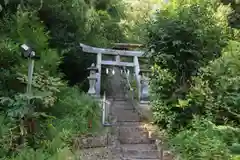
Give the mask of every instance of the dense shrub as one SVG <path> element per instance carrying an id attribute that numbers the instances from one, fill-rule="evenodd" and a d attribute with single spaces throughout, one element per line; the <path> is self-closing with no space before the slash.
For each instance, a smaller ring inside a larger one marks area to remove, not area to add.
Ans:
<path id="1" fill-rule="evenodd" d="M 224 141 L 224 136 L 221 134 L 225 134 L 229 136 L 234 136 L 230 134 L 227 134 L 226 133 L 221 131 L 213 124 L 204 119 L 195 118 L 192 124 L 192 128 L 191 129 L 182 131 L 175 136 L 171 141 L 172 148 L 176 150 L 181 159 L 188 160 L 192 160 L 196 159 L 203 160 L 225 160 L 230 159 L 231 156 L 230 151 Z M 233 139 L 236 137 L 230 137 Z"/>
<path id="2" fill-rule="evenodd" d="M 191 123 L 191 129 L 181 131 L 177 134 L 170 140 L 170 144 L 175 153 L 180 156 L 181 159 L 191 160 L 192 159 L 208 160 L 213 159 L 237 159 L 239 152 L 239 147 L 240 137 L 239 135 L 240 129 L 234 127 L 223 125 L 216 125 L 209 120 L 202 118 L 198 117 L 194 117 L 193 121 Z"/>
<path id="3" fill-rule="evenodd" d="M 83 1 L 78 4 L 67 1 L 52 1 L 23 1 L 5 1 L 5 5 L 0 2 L 0 31 L 1 35 L 0 42 L 0 113 L 0 158 L 7 159 L 59 159 L 59 157 L 66 159 L 64 156 L 71 146 L 71 138 L 77 134 L 82 134 L 96 129 L 98 125 L 100 112 L 98 104 L 85 94 L 79 92 L 77 88 L 68 88 L 66 84 L 62 79 L 63 76 L 59 72 L 59 64 L 67 61 L 62 61 L 61 56 L 74 55 L 69 57 L 76 60 L 76 53 L 80 50 L 78 46 L 80 41 L 85 41 L 89 38 L 88 42 L 93 41 L 88 34 L 92 33 L 92 29 L 98 24 L 85 23 L 90 7 Z M 30 45 L 33 49 L 41 58 L 35 62 L 32 89 L 32 95 L 25 95 L 26 88 L 28 65 L 28 61 L 22 58 L 20 55 L 19 45 L 24 43 Z M 85 62 L 91 64 L 91 56 L 83 60 L 79 61 L 76 67 L 80 72 L 79 77 L 86 79 L 86 68 Z M 105 37 L 102 30 L 97 30 L 99 37 Z M 92 129 L 88 128 L 90 116 L 92 119 Z M 102 19 L 98 17 L 96 22 L 103 23 Z M 74 83 L 81 82 L 81 79 L 77 79 Z M 85 33 L 85 28 L 90 31 Z M 77 67 L 80 64 L 85 67 Z M 72 68 L 65 68 L 71 71 Z M 96 9 L 92 11 L 96 14 Z M 80 57 L 85 57 L 83 53 Z M 110 18 L 105 21 L 110 21 Z"/>
<path id="4" fill-rule="evenodd" d="M 6 22 L 2 25 L 0 24 L 3 35 L 8 37 L 12 32 L 14 41 L 18 41 L 19 43 L 28 42 L 34 49 L 44 45 L 37 44 L 33 41 L 43 40 L 45 38 L 45 44 L 49 42 L 49 47 L 54 48 L 63 59 L 60 64 L 60 69 L 64 74 L 63 78 L 67 80 L 70 85 L 74 85 L 83 82 L 87 76 L 88 72 L 86 68 L 90 66 L 95 60 L 95 55 L 88 56 L 82 52 L 79 43 L 85 43 L 93 45 L 104 46 L 112 42 L 124 41 L 125 37 L 122 33 L 124 28 L 120 28 L 119 23 L 124 16 L 123 8 L 124 8 L 122 1 L 111 0 L 107 1 L 103 1 L 99 4 L 94 0 L 87 1 L 83 0 L 72 0 L 68 1 L 64 0 L 54 0 L 44 1 L 40 0 L 32 1 L 26 1 L 22 2 L 17 0 L 18 1 L 6 1 L 0 2 L 0 11 L 2 19 Z M 32 27 L 36 30 L 36 33 L 41 30 L 48 34 L 29 34 L 27 30 L 31 30 L 29 20 L 38 21 L 43 27 L 35 28 L 39 24 L 34 23 Z M 10 21 L 8 20 L 17 13 L 22 12 L 22 18 L 16 17 L 14 21 Z M 52 61 L 56 68 L 59 65 L 55 65 L 59 61 Z M 47 56 L 54 56 L 54 54 L 47 53 Z M 17 25 L 16 21 L 21 28 L 16 29 Z M 18 37 L 18 34 L 25 37 Z M 37 50 L 40 55 L 41 51 Z M 98 7 L 102 5 L 106 7 Z M 34 16 L 30 15 L 34 12 Z"/>
<path id="5" fill-rule="evenodd" d="M 227 123 L 231 125 L 239 125 L 240 121 L 239 116 L 240 111 L 238 105 L 239 107 L 239 71 L 239 65 L 240 61 L 239 56 L 240 51 L 239 48 L 239 42 L 232 42 L 232 40 L 227 48 L 226 48 L 221 57 L 211 62 L 205 67 L 201 69 L 200 76 L 194 78 L 194 83 L 191 88 L 184 101 L 187 102 L 184 108 L 192 108 L 194 107 L 198 109 L 200 115 L 209 114 L 214 116 L 213 121 L 217 124 L 225 124 Z"/>
<path id="6" fill-rule="evenodd" d="M 150 59 L 150 63 L 159 65 L 163 68 L 168 68 L 170 72 L 176 74 L 176 87 L 188 84 L 191 76 L 196 75 L 197 70 L 202 66 L 206 64 L 211 60 L 221 55 L 221 51 L 224 46 L 226 46 L 228 38 L 227 14 L 230 8 L 222 6 L 217 0 L 211 1 L 202 0 L 204 1 L 173 1 L 167 4 L 162 8 L 160 13 L 156 13 L 155 18 L 149 23 L 148 32 L 147 48 L 148 50 L 147 55 Z"/>
<path id="7" fill-rule="evenodd" d="M 173 1 L 166 5 L 156 17 L 151 22 L 148 28 L 148 36 L 147 47 L 148 51 L 146 55 L 150 58 L 150 64 L 152 67 L 152 74 L 150 82 L 151 90 L 151 101 L 154 119 L 157 124 L 162 128 L 167 129 L 170 137 L 170 143 L 173 150 L 180 159 L 188 160 L 195 159 L 203 160 L 212 159 L 229 159 L 238 158 L 232 156 L 232 150 L 239 155 L 239 126 L 240 122 L 239 97 L 239 45 L 238 30 L 234 30 L 228 27 L 227 15 L 230 11 L 228 7 L 224 6 L 217 1 Z M 195 118 L 196 115 L 201 118 Z M 228 37 L 231 33 L 232 37 Z M 231 39 L 236 41 L 228 41 Z"/>
<path id="8" fill-rule="evenodd" d="M 168 101 L 169 95 L 173 93 L 175 82 L 175 77 L 166 69 L 161 69 L 159 66 L 155 65 L 153 69 L 153 73 L 154 79 L 153 77 L 150 81 L 151 90 L 150 91 L 152 105 L 153 115 L 155 122 L 165 128 L 166 127 L 172 122 L 172 118 L 175 116 L 174 111 L 170 111 L 172 110 L 172 106 L 169 104 L 170 100 Z"/>
<path id="9" fill-rule="evenodd" d="M 97 129 L 100 124 L 100 107 L 97 101 L 95 101 L 89 96 L 84 93 L 81 93 L 77 87 L 72 87 L 74 88 L 64 88 L 58 96 L 58 101 L 52 109 L 52 114 L 58 119 L 54 122 L 56 127 L 60 130 L 65 129 L 72 133 L 73 134 L 78 134 L 85 133 L 90 130 L 93 129 Z M 92 128 L 89 128 L 89 122 L 93 123 L 92 124 Z"/>
<path id="10" fill-rule="evenodd" d="M 44 141 L 44 143 L 43 148 L 35 150 L 31 148 L 27 147 L 23 149 L 19 152 L 15 153 L 15 155 L 11 157 L 5 157 L 1 159 L 3 160 L 30 160 L 34 159 L 39 160 L 64 160 L 70 158 L 74 158 L 75 156 L 72 152 L 70 148 L 66 146 L 66 144 L 62 141 L 61 136 L 62 135 L 55 135 L 55 138 L 52 140 L 48 140 Z"/>
<path id="11" fill-rule="evenodd" d="M 152 93 L 154 117 L 157 123 L 164 127 L 167 127 L 172 135 L 171 144 L 176 153 L 183 159 L 231 159 L 231 150 L 238 154 L 239 154 L 239 147 L 238 143 L 240 142 L 239 129 L 240 118 L 239 101 L 239 58 L 240 54 L 239 46 L 239 42 L 230 41 L 228 46 L 224 50 L 222 56 L 210 62 L 207 66 L 200 69 L 198 76 L 192 77 L 192 83 L 185 97 L 176 99 L 176 101 L 169 103 L 169 99 L 165 99 L 165 94 L 170 93 L 175 94 L 171 89 L 174 84 L 174 77 L 168 70 L 155 67 L 153 74 L 155 78 L 151 81 L 151 85 L 160 86 L 157 88 L 152 88 Z M 195 119 L 193 115 L 198 115 L 202 118 Z"/>
<path id="12" fill-rule="evenodd" d="M 184 109 L 184 106 L 187 101 L 183 101 L 180 99 L 184 99 L 188 92 L 192 82 L 192 76 L 197 75 L 199 68 L 205 65 L 210 61 L 220 56 L 221 54 L 222 48 L 226 46 L 228 38 L 228 30 L 226 13 L 229 9 L 216 1 L 180 1 L 182 2 L 174 1 L 166 5 L 151 23 L 148 28 L 148 37 L 147 48 L 149 51 L 146 56 L 150 57 L 150 63 L 155 64 L 153 67 L 153 74 L 151 80 L 153 107 L 156 111 L 155 115 L 158 113 L 157 120 L 166 127 L 167 126 L 173 129 L 178 129 L 187 124 L 187 117 L 191 118 L 194 113 L 202 112 L 195 106 Z"/>
<path id="13" fill-rule="evenodd" d="M 240 29 L 240 9 L 239 11 L 240 1 L 238 0 L 222 0 L 220 1 L 227 5 L 230 5 L 233 10 L 229 17 L 229 23 L 232 27 Z"/>

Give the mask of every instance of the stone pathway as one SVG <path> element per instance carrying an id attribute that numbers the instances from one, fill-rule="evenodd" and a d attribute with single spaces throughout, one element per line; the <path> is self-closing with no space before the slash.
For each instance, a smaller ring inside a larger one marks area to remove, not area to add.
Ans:
<path id="1" fill-rule="evenodd" d="M 121 100 L 115 100 L 112 105 L 111 114 L 114 120 L 113 126 L 108 129 L 112 132 L 109 132 L 103 136 L 101 136 L 91 139 L 85 140 L 77 143 L 84 145 L 79 150 L 78 156 L 78 160 L 172 160 L 172 157 L 167 152 L 161 153 L 157 148 L 154 137 L 150 134 L 149 129 L 151 128 L 149 124 L 142 122 L 139 115 L 134 109 L 127 101 Z M 163 157 L 162 159 L 159 157 Z"/>
<path id="2" fill-rule="evenodd" d="M 117 121 L 115 126 L 114 127 L 116 135 L 117 133 L 117 138 L 118 142 L 114 152 L 113 153 L 113 154 L 118 156 L 114 158 L 117 160 L 160 160 L 160 154 L 157 150 L 157 146 L 155 144 L 153 139 L 151 139 L 149 133 L 144 126 L 144 124 L 140 121 L 140 117 L 133 107 L 126 102 L 128 101 L 119 100 L 113 102 L 112 111 L 112 115 L 114 118 L 115 116 Z"/>

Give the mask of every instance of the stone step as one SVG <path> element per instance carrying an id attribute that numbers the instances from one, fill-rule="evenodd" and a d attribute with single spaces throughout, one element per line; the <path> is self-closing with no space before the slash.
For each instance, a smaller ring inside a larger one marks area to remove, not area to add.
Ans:
<path id="1" fill-rule="evenodd" d="M 156 146 L 152 144 L 123 144 L 125 145 L 121 145 L 122 150 L 123 154 L 123 156 L 127 158 L 144 159 L 157 159 L 158 157 L 158 152 Z"/>
<path id="2" fill-rule="evenodd" d="M 140 144 L 138 143 L 150 144 L 154 142 L 149 138 L 149 134 L 143 127 L 139 126 L 120 126 L 119 129 L 119 139 L 120 143 L 125 144 Z"/>
<path id="3" fill-rule="evenodd" d="M 125 96 L 118 96 L 116 97 L 110 97 L 116 102 L 123 101 L 127 101 L 126 100 Z"/>
<path id="4" fill-rule="evenodd" d="M 117 104 L 128 104 L 128 102 L 124 99 L 114 99 L 114 103 Z"/>
<path id="5" fill-rule="evenodd" d="M 128 105 L 122 105 L 114 104 L 112 108 L 114 108 L 120 110 L 120 109 L 123 110 L 133 110 L 131 111 L 135 112 L 133 107 Z"/>
<path id="6" fill-rule="evenodd" d="M 126 105 L 121 105 L 115 104 L 114 103 L 113 108 L 125 110 L 130 110 L 134 111 L 134 108 L 132 106 Z"/>
<path id="7" fill-rule="evenodd" d="M 74 141 L 74 145 L 73 145 L 75 149 L 82 149 L 82 148 L 86 149 L 91 148 L 95 148 L 99 147 L 99 148 L 107 146 L 109 146 L 113 145 L 114 141 L 114 137 L 109 133 L 107 133 L 104 135 L 93 136 L 87 137 L 80 137 L 75 139 Z"/>
<path id="8" fill-rule="evenodd" d="M 139 121 L 137 122 L 126 122 L 122 121 L 124 122 L 119 122 L 118 125 L 120 126 L 122 126 L 129 127 L 127 126 L 131 127 L 140 126 L 144 125 L 144 123 Z"/>
<path id="9" fill-rule="evenodd" d="M 154 144 L 121 144 L 122 151 L 131 151 L 135 152 L 138 151 L 140 152 L 145 151 L 157 150 L 157 146 Z"/>
<path id="10" fill-rule="evenodd" d="M 174 160 L 174 158 L 173 154 L 169 151 L 164 151 L 163 154 L 163 159 L 161 160 Z"/>
<path id="11" fill-rule="evenodd" d="M 128 110 L 132 109 L 133 111 L 134 107 L 133 106 L 123 102 L 122 103 L 118 103 L 114 102 L 113 107 L 113 108 L 124 109 L 128 109 Z"/>
<path id="12" fill-rule="evenodd" d="M 116 156 L 112 154 L 111 150 L 109 148 L 105 147 L 100 147 L 102 148 L 98 148 L 84 149 L 80 150 L 77 154 L 79 159 L 84 160 L 113 160 Z"/>
<path id="13" fill-rule="evenodd" d="M 144 158 L 145 159 L 139 158 L 123 158 L 120 160 L 161 160 L 159 158 L 155 159 L 157 158 L 150 158 L 152 159 L 146 158 L 148 159 Z"/>
<path id="14" fill-rule="evenodd" d="M 128 110 L 113 108 L 112 111 L 112 115 L 117 118 L 117 121 L 120 122 L 139 122 L 140 120 L 140 118 L 137 112 L 133 112 L 132 110 Z"/>

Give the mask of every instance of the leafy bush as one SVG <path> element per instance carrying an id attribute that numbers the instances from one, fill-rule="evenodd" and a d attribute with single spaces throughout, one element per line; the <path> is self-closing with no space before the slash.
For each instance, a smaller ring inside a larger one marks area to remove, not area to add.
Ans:
<path id="1" fill-rule="evenodd" d="M 239 132 L 240 134 L 240 129 L 225 125 L 216 125 L 209 120 L 211 119 L 206 119 L 198 117 L 194 117 L 194 118 L 191 124 L 191 129 L 185 130 L 180 132 L 173 137 L 170 142 L 172 148 L 175 152 L 177 154 L 183 159 L 189 160 L 194 159 L 206 160 L 209 159 L 236 159 L 240 149 L 239 145 L 240 139 Z"/>
<path id="2" fill-rule="evenodd" d="M 231 157 L 230 151 L 225 143 L 223 138 L 216 129 L 214 125 L 203 119 L 196 118 L 193 122 L 192 127 L 192 129 L 186 130 L 183 131 L 179 133 L 171 140 L 172 148 L 176 150 L 181 159 L 188 160 L 192 160 L 196 159 L 201 160 L 223 160 L 230 159 Z"/>
<path id="3" fill-rule="evenodd" d="M 233 154 L 239 150 L 239 126 L 240 122 L 239 97 L 239 42 L 235 41 L 228 41 L 231 39 L 238 40 L 238 30 L 233 30 L 229 29 L 227 20 L 227 16 L 230 10 L 217 1 L 204 1 L 171 1 L 161 9 L 161 13 L 157 14 L 155 19 L 150 22 L 148 29 L 148 36 L 147 47 L 148 51 L 146 55 L 150 58 L 150 62 L 152 66 L 152 76 L 150 81 L 151 93 L 151 100 L 154 118 L 156 123 L 162 128 L 166 129 L 171 137 L 170 143 L 176 154 L 183 160 L 200 159 L 204 160 L 209 159 L 234 159 Z M 233 37 L 229 38 L 229 31 L 232 30 Z M 193 117 L 197 116 L 201 118 Z"/>
<path id="4" fill-rule="evenodd" d="M 158 87 L 152 88 L 152 92 L 154 117 L 157 123 L 168 125 L 166 126 L 173 134 L 173 138 L 171 142 L 172 146 L 182 159 L 231 159 L 231 152 L 239 154 L 239 145 L 240 139 L 239 132 L 240 114 L 239 105 L 239 63 L 240 57 L 239 42 L 230 41 L 228 46 L 225 48 L 221 57 L 211 62 L 207 66 L 200 69 L 199 76 L 192 77 L 192 84 L 185 97 L 172 101 L 169 105 L 168 96 L 166 100 L 165 96 L 168 91 L 173 94 L 175 94 L 171 89 L 172 85 L 174 85 L 174 76 L 168 71 L 155 66 L 153 74 L 155 79 L 151 81 L 151 86 L 160 86 Z M 202 119 L 194 119 L 194 115 L 199 115 Z M 203 118 L 209 119 L 205 121 Z"/>
<path id="5" fill-rule="evenodd" d="M 162 69 L 158 66 L 156 64 L 153 68 L 153 73 L 154 79 L 153 77 L 150 81 L 150 91 L 152 106 L 153 113 L 153 117 L 156 123 L 160 125 L 165 128 L 166 127 L 171 123 L 172 119 L 174 117 L 174 113 L 175 112 L 171 111 L 172 106 L 167 102 L 170 97 L 169 95 L 173 94 L 174 87 L 175 81 L 174 75 L 173 75 L 166 69 Z"/>
<path id="6" fill-rule="evenodd" d="M 35 150 L 29 147 L 27 147 L 21 150 L 14 155 L 10 157 L 6 157 L 2 159 L 4 160 L 30 160 L 34 159 L 39 160 L 64 160 L 70 158 L 74 158 L 74 154 L 72 153 L 71 149 L 66 146 L 61 137 L 61 133 L 58 133 L 53 140 L 46 140 L 43 142 L 44 144 L 42 148 Z"/>
<path id="7" fill-rule="evenodd" d="M 192 77 L 197 75 L 200 68 L 208 64 L 208 62 L 220 56 L 223 47 L 227 46 L 228 36 L 228 27 L 227 18 L 225 13 L 229 11 L 229 8 L 224 6 L 217 1 L 207 1 L 174 1 L 166 4 L 159 14 L 156 15 L 156 19 L 149 25 L 147 48 L 149 51 L 146 56 L 150 57 L 150 63 L 155 64 L 153 67 L 153 74 L 151 78 L 152 100 L 154 112 L 157 121 L 161 123 L 165 127 L 171 128 L 171 130 L 176 130 L 187 125 L 193 114 L 206 114 L 194 104 L 190 107 L 187 107 L 192 99 L 185 98 L 188 96 L 189 89 L 194 82 Z M 205 85 L 207 82 L 199 80 L 197 83 L 196 87 Z M 203 92 L 208 92 L 207 88 Z"/>
<path id="8" fill-rule="evenodd" d="M 100 107 L 97 101 L 96 101 L 91 97 L 83 93 L 81 93 L 77 87 L 72 87 L 74 88 L 67 88 L 61 91 L 61 93 L 57 96 L 59 97 L 58 101 L 55 105 L 52 110 L 53 115 L 57 117 L 57 118 L 55 122 L 56 129 L 57 127 L 60 131 L 64 129 L 65 129 L 72 133 L 73 134 L 77 134 L 85 133 L 91 129 L 97 129 L 100 124 L 100 114 L 101 112 Z M 92 123 L 92 128 L 89 128 L 89 122 Z"/>
<path id="9" fill-rule="evenodd" d="M 194 107 L 198 108 L 205 112 L 200 113 L 202 114 L 210 114 L 214 115 L 214 122 L 217 124 L 225 124 L 227 123 L 231 125 L 236 124 L 234 125 L 239 125 L 240 121 L 239 116 L 240 111 L 238 105 L 239 107 L 239 71 L 239 65 L 240 61 L 239 54 L 240 53 L 239 46 L 240 46 L 239 42 L 230 42 L 229 46 L 225 50 L 222 56 L 214 61 L 213 61 L 207 66 L 201 69 L 201 76 L 195 79 L 195 83 L 190 90 L 188 94 L 186 100 L 190 103 L 186 107 L 190 108 Z"/>
<path id="10" fill-rule="evenodd" d="M 86 24 L 84 22 L 81 29 L 80 24 L 85 21 L 87 11 L 89 6 L 78 6 L 84 4 L 84 0 L 79 4 L 74 4 L 63 1 L 52 0 L 50 1 L 25 1 L 21 3 L 18 1 L 6 1 L 5 5 L 0 2 L 2 8 L 0 10 L 0 31 L 1 35 L 0 42 L 0 101 L 0 122 L 1 126 L 0 131 L 0 158 L 27 159 L 36 159 L 37 156 L 41 159 L 59 159 L 64 157 L 59 150 L 65 152 L 70 146 L 69 142 L 74 134 L 81 134 L 88 131 L 88 121 L 91 117 L 94 123 L 92 129 L 95 129 L 96 124 L 99 119 L 100 108 L 96 102 L 90 102 L 93 100 L 86 95 L 78 93 L 77 89 L 69 89 L 63 96 L 59 91 L 65 92 L 66 85 L 59 72 L 59 65 L 62 61 L 61 57 L 62 51 L 70 53 L 79 51 L 73 47 L 78 47 L 79 38 L 85 39 L 82 34 Z M 41 56 L 41 60 L 35 61 L 32 89 L 33 95 L 25 95 L 26 88 L 28 64 L 20 55 L 19 44 L 23 43 L 30 45 L 36 53 Z M 61 120 L 54 110 L 57 108 L 59 115 L 63 115 Z M 82 67 L 86 74 L 86 67 Z M 75 34 L 76 32 L 76 37 L 70 37 Z M 59 134 L 65 134 L 58 137 Z M 84 10 L 83 15 L 81 10 Z M 55 21 L 50 18 L 55 18 Z"/>
<path id="11" fill-rule="evenodd" d="M 150 59 L 150 63 L 160 65 L 163 69 L 168 68 L 170 72 L 174 73 L 176 76 L 176 88 L 183 85 L 188 84 L 191 76 L 196 75 L 197 70 L 202 66 L 207 64 L 211 60 L 221 55 L 222 48 L 226 46 L 228 38 L 227 13 L 229 12 L 229 8 L 222 5 L 216 0 L 212 1 L 202 0 L 204 1 L 189 1 L 173 1 L 168 3 L 162 8 L 160 13 L 156 13 L 155 19 L 150 22 L 148 29 L 148 39 L 146 43 L 148 51 L 147 55 Z"/>

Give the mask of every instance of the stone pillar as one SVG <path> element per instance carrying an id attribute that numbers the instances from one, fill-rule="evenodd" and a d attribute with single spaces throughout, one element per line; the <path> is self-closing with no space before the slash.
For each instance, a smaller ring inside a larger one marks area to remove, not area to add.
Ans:
<path id="1" fill-rule="evenodd" d="M 91 96 L 96 96 L 96 88 L 95 90 L 96 86 L 97 76 L 96 74 L 98 70 L 95 66 L 94 62 L 88 69 L 90 72 L 90 74 L 88 78 L 89 80 L 89 87 L 88 94 L 93 95 Z"/>
<path id="2" fill-rule="evenodd" d="M 141 87 L 140 80 L 141 76 L 139 75 L 140 71 L 140 67 L 138 57 L 136 56 L 134 56 L 134 64 L 135 76 L 137 77 L 135 77 L 137 84 L 138 96 L 138 100 L 140 100 L 141 91 Z"/>
<path id="3" fill-rule="evenodd" d="M 102 55 L 103 54 L 99 53 L 97 55 L 97 66 L 96 66 L 98 70 L 97 76 L 96 89 L 96 95 L 100 97 L 101 87 L 101 69 Z"/>
<path id="4" fill-rule="evenodd" d="M 120 55 L 117 55 L 115 58 L 117 65 L 121 64 L 120 63 Z"/>
<path id="5" fill-rule="evenodd" d="M 141 85 L 140 90 L 141 92 L 140 97 L 140 101 L 141 103 L 148 102 L 150 100 L 149 97 L 149 74 L 148 76 L 149 71 L 147 70 L 141 70 L 141 78 L 140 83 Z"/>

